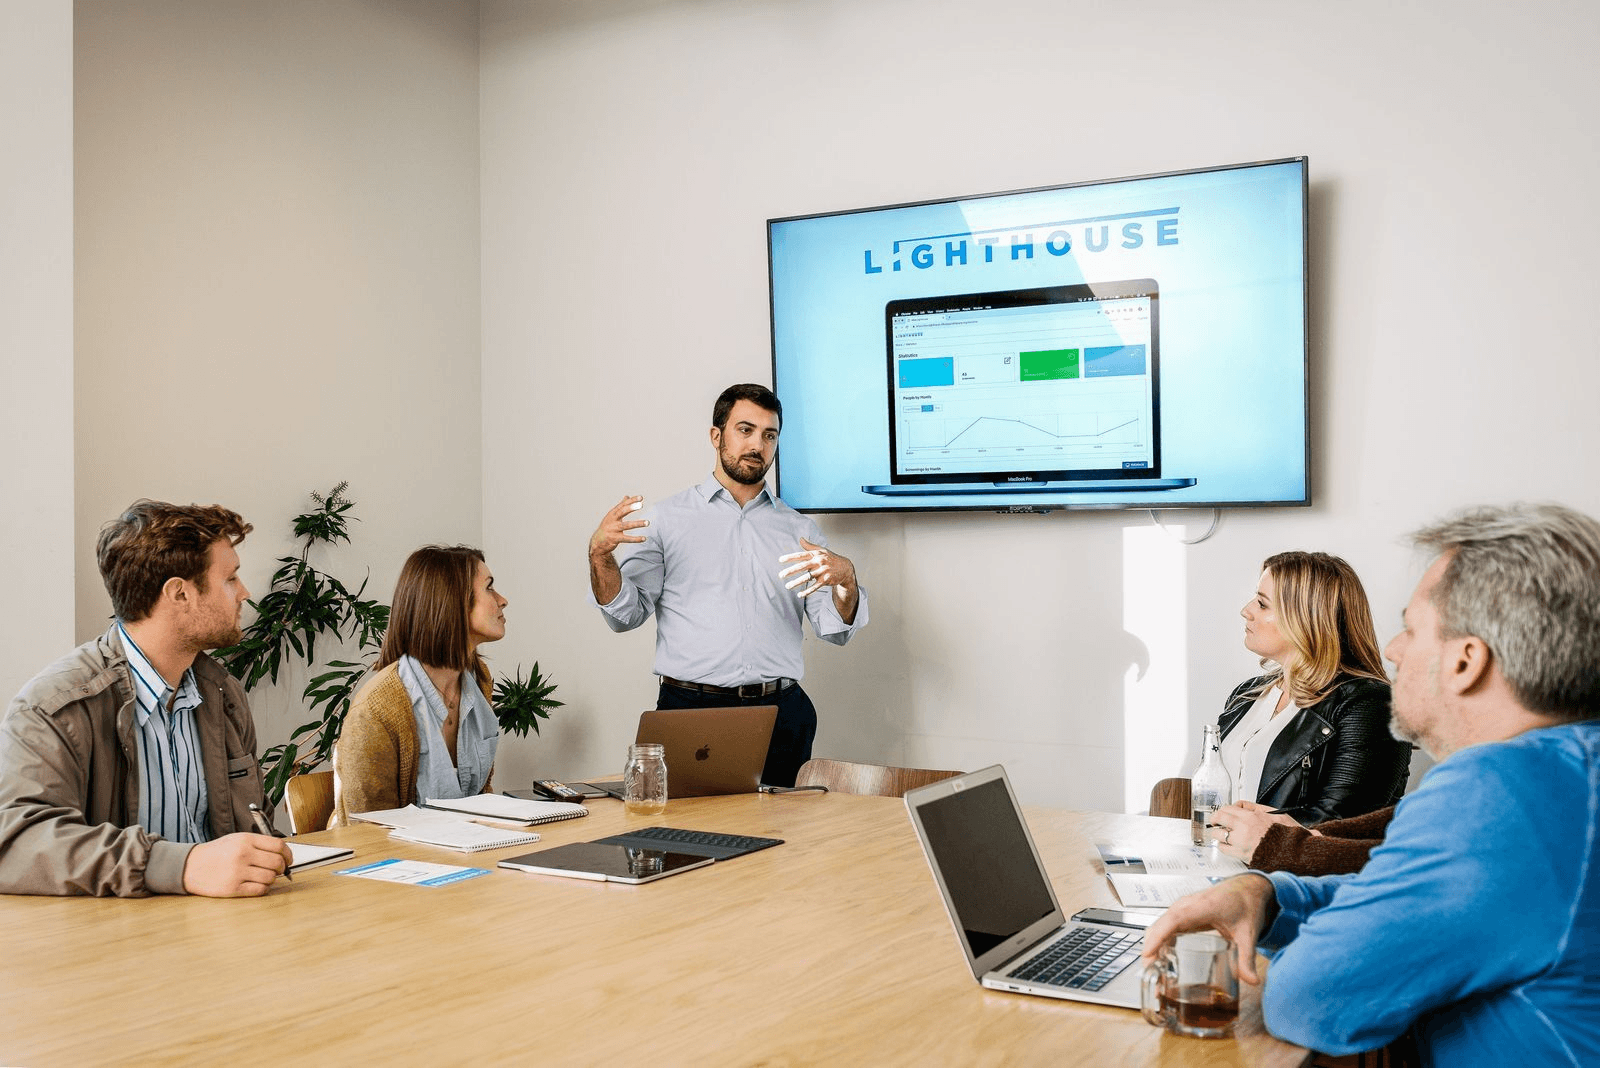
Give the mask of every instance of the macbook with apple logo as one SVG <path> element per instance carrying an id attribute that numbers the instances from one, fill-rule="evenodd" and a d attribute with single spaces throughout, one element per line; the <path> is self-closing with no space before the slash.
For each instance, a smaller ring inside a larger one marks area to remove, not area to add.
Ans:
<path id="1" fill-rule="evenodd" d="M 757 792 L 777 712 L 776 705 L 762 705 L 691 709 L 647 710 L 640 717 L 635 743 L 658 743 L 664 747 L 669 799 Z M 624 788 L 620 779 L 587 783 L 596 789 L 621 799 Z"/>

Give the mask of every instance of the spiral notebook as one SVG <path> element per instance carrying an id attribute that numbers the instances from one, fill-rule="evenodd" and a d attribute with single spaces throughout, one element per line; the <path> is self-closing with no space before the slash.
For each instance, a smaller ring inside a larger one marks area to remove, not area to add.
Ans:
<path id="1" fill-rule="evenodd" d="M 540 836 L 537 832 L 490 827 L 468 821 L 446 820 L 420 822 L 406 827 L 397 827 L 390 831 L 389 838 L 470 853 L 540 842 Z"/>
<path id="2" fill-rule="evenodd" d="M 589 811 L 580 803 L 530 800 L 498 794 L 478 794 L 470 797 L 445 799 L 429 799 L 424 803 L 428 809 L 442 809 L 465 814 L 473 818 L 492 819 L 529 825 L 540 824 L 587 816 Z"/>

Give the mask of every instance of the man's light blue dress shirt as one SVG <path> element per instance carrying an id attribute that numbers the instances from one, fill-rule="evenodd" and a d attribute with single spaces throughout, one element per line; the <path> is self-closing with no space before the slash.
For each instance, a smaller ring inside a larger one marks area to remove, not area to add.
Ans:
<path id="1" fill-rule="evenodd" d="M 713 474 L 705 482 L 679 493 L 634 516 L 650 520 L 650 526 L 634 530 L 647 538 L 621 558 L 622 589 L 609 604 L 599 606 L 613 631 L 633 630 L 655 612 L 658 621 L 654 673 L 686 681 L 726 687 L 803 676 L 802 620 L 808 617 L 816 636 L 841 646 L 868 621 L 867 592 L 862 587 L 853 624 L 842 621 L 830 589 L 820 589 L 802 600 L 778 578 L 780 556 L 800 551 L 800 537 L 819 545 L 827 544 L 816 524 L 773 496 L 766 488 L 742 509 Z"/>

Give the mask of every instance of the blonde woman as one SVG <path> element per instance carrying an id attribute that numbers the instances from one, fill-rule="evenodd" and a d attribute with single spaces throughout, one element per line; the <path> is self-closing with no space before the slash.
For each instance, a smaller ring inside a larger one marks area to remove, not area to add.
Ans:
<path id="1" fill-rule="evenodd" d="M 391 809 L 433 798 L 457 798 L 488 791 L 499 737 L 498 722 L 490 703 L 491 675 L 477 648 L 504 637 L 507 599 L 495 590 L 493 576 L 479 550 L 465 546 L 424 546 L 406 559 L 397 582 L 388 628 L 374 671 L 354 696 L 334 755 L 335 807 L 330 826 L 347 824 L 350 813 Z"/>
<path id="2" fill-rule="evenodd" d="M 1234 784 L 1234 797 L 1246 810 L 1258 805 L 1278 810 L 1303 825 L 1361 815 L 1391 805 L 1404 791 L 1411 746 L 1394 738 L 1389 731 L 1390 693 L 1365 591 L 1349 563 L 1334 555 L 1296 551 L 1277 554 L 1265 560 L 1256 595 L 1243 607 L 1246 647 L 1259 656 L 1266 672 L 1239 685 L 1229 697 L 1219 721 L 1222 737 L 1220 754 Z"/>

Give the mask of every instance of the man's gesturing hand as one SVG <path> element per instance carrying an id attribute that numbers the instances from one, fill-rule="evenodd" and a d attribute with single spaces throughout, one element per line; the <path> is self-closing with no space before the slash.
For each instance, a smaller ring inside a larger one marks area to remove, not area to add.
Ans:
<path id="1" fill-rule="evenodd" d="M 783 579 L 795 574 L 799 576 L 786 583 L 786 589 L 804 586 L 796 595 L 804 597 L 824 586 L 832 586 L 841 594 L 848 593 L 856 584 L 855 570 L 851 561 L 843 556 L 801 538 L 802 551 L 779 556 L 779 562 L 799 561 L 780 571 L 778 578 Z"/>
<path id="2" fill-rule="evenodd" d="M 643 496 L 625 496 L 619 503 L 607 512 L 592 536 L 589 545 L 590 558 L 609 555 L 622 543 L 641 543 L 646 539 L 642 536 L 628 534 L 629 531 L 647 526 L 649 521 L 627 518 L 642 507 Z"/>
<path id="3" fill-rule="evenodd" d="M 273 836 L 244 832 L 231 834 L 195 846 L 187 856 L 183 873 L 183 886 L 189 894 L 212 897 L 258 896 L 266 893 L 275 879 L 285 870 L 293 857 L 286 842 Z"/>
<path id="4" fill-rule="evenodd" d="M 648 525 L 649 521 L 628 518 L 642 507 L 642 496 L 626 496 L 606 513 L 590 540 L 588 551 L 591 588 L 598 604 L 607 605 L 621 592 L 622 574 L 613 553 L 620 544 L 645 542 L 646 538 L 628 532 Z"/>

